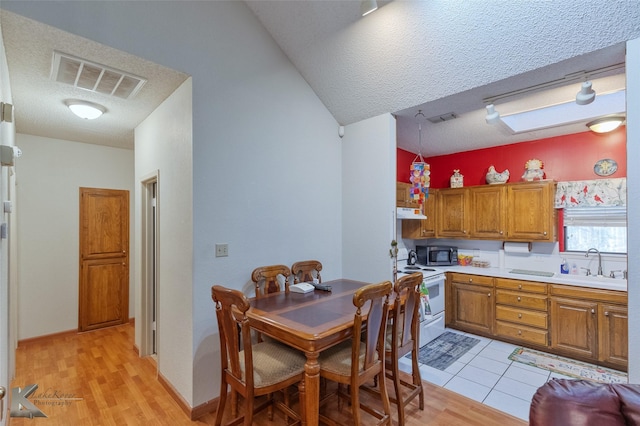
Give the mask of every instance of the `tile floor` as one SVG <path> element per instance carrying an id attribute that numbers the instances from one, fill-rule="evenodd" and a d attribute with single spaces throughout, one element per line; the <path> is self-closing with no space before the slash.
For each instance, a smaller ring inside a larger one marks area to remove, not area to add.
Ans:
<path id="1" fill-rule="evenodd" d="M 422 379 L 460 394 L 517 417 L 528 422 L 530 402 L 537 389 L 551 378 L 572 378 L 567 376 L 509 360 L 508 356 L 519 346 L 451 329 L 446 330 L 480 339 L 480 343 L 476 345 L 452 365 L 443 371 L 421 364 L 420 369 Z M 410 372 L 411 368 L 410 360 L 403 357 L 400 361 L 400 369 Z"/>

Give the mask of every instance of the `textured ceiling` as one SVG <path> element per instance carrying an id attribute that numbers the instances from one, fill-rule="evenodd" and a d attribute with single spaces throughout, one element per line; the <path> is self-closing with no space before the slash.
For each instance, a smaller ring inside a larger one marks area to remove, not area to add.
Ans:
<path id="1" fill-rule="evenodd" d="M 183 82 L 187 79 L 187 75 L 164 67 L 112 48 L 68 33 L 1 9 L 0 19 L 10 76 L 17 132 L 60 139 L 133 149 L 134 129 Z M 53 81 L 50 77 L 52 58 L 54 49 L 69 54 L 147 78 L 147 82 L 136 96 L 127 100 L 87 91 Z M 74 116 L 64 103 L 68 99 L 80 99 L 100 104 L 107 108 L 107 113 L 95 120 L 84 120 Z"/>
<path id="2" fill-rule="evenodd" d="M 300 72 L 339 124 L 346 125 L 384 113 L 393 113 L 397 118 L 397 144 L 401 148 L 431 156 L 585 131 L 583 123 L 513 136 L 499 126 L 488 126 L 484 121 L 485 98 L 562 78 L 566 75 L 624 62 L 625 40 L 640 37 L 640 2 L 590 2 L 587 9 L 583 0 L 565 0 L 561 2 L 541 2 L 537 1 L 453 2 L 449 0 L 410 1 L 379 1 L 380 8 L 364 18 L 360 16 L 359 1 L 332 1 L 320 0 L 274 1 L 263 0 L 245 2 Z M 133 129 L 189 76 L 2 10 L 0 16 L 11 80 L 17 132 L 129 148 L 133 147 Z M 63 86 L 49 80 L 51 56 L 54 49 L 148 78 L 148 82 L 133 100 L 126 101 Z M 502 114 L 570 100 L 580 88 L 578 82 L 566 88 L 495 104 Z M 93 122 L 78 120 L 64 105 L 64 100 L 72 97 L 99 103 L 107 107 L 108 113 Z M 415 115 L 420 108 L 427 117 L 454 112 L 458 119 L 436 124 L 423 122 L 423 147 L 418 145 L 418 125 Z M 595 92 L 624 88 L 624 73 L 602 82 L 594 80 Z"/>

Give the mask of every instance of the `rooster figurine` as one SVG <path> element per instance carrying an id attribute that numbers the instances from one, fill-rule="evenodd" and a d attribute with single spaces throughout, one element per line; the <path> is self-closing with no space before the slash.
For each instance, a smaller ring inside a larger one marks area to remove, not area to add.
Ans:
<path id="1" fill-rule="evenodd" d="M 507 182 L 509 178 L 510 174 L 509 170 L 507 169 L 500 173 L 498 173 L 493 165 L 490 165 L 487 172 L 486 176 L 486 180 L 488 184 L 502 184 Z"/>

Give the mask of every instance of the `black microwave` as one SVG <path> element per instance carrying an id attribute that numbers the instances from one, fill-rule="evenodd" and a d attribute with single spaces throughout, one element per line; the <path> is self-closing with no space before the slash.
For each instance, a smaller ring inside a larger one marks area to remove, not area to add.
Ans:
<path id="1" fill-rule="evenodd" d="M 422 246 L 416 245 L 417 264 L 438 266 L 453 265 L 457 265 L 458 261 L 458 251 L 457 247 L 449 246 Z"/>

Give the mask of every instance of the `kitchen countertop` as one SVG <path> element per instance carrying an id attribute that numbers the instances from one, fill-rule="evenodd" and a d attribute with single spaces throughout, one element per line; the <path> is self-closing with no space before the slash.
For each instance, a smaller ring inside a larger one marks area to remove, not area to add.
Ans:
<path id="1" fill-rule="evenodd" d="M 627 292 L 627 279 L 591 276 L 563 274 L 555 274 L 551 277 L 516 273 L 510 273 L 511 269 L 502 269 L 494 267 L 485 268 L 469 266 L 457 266 L 446 266 L 438 268 L 449 272 L 453 272 L 477 275 L 492 276 L 492 277 L 516 279 L 520 280 L 542 282 L 553 284 L 558 284 L 601 289 Z"/>

